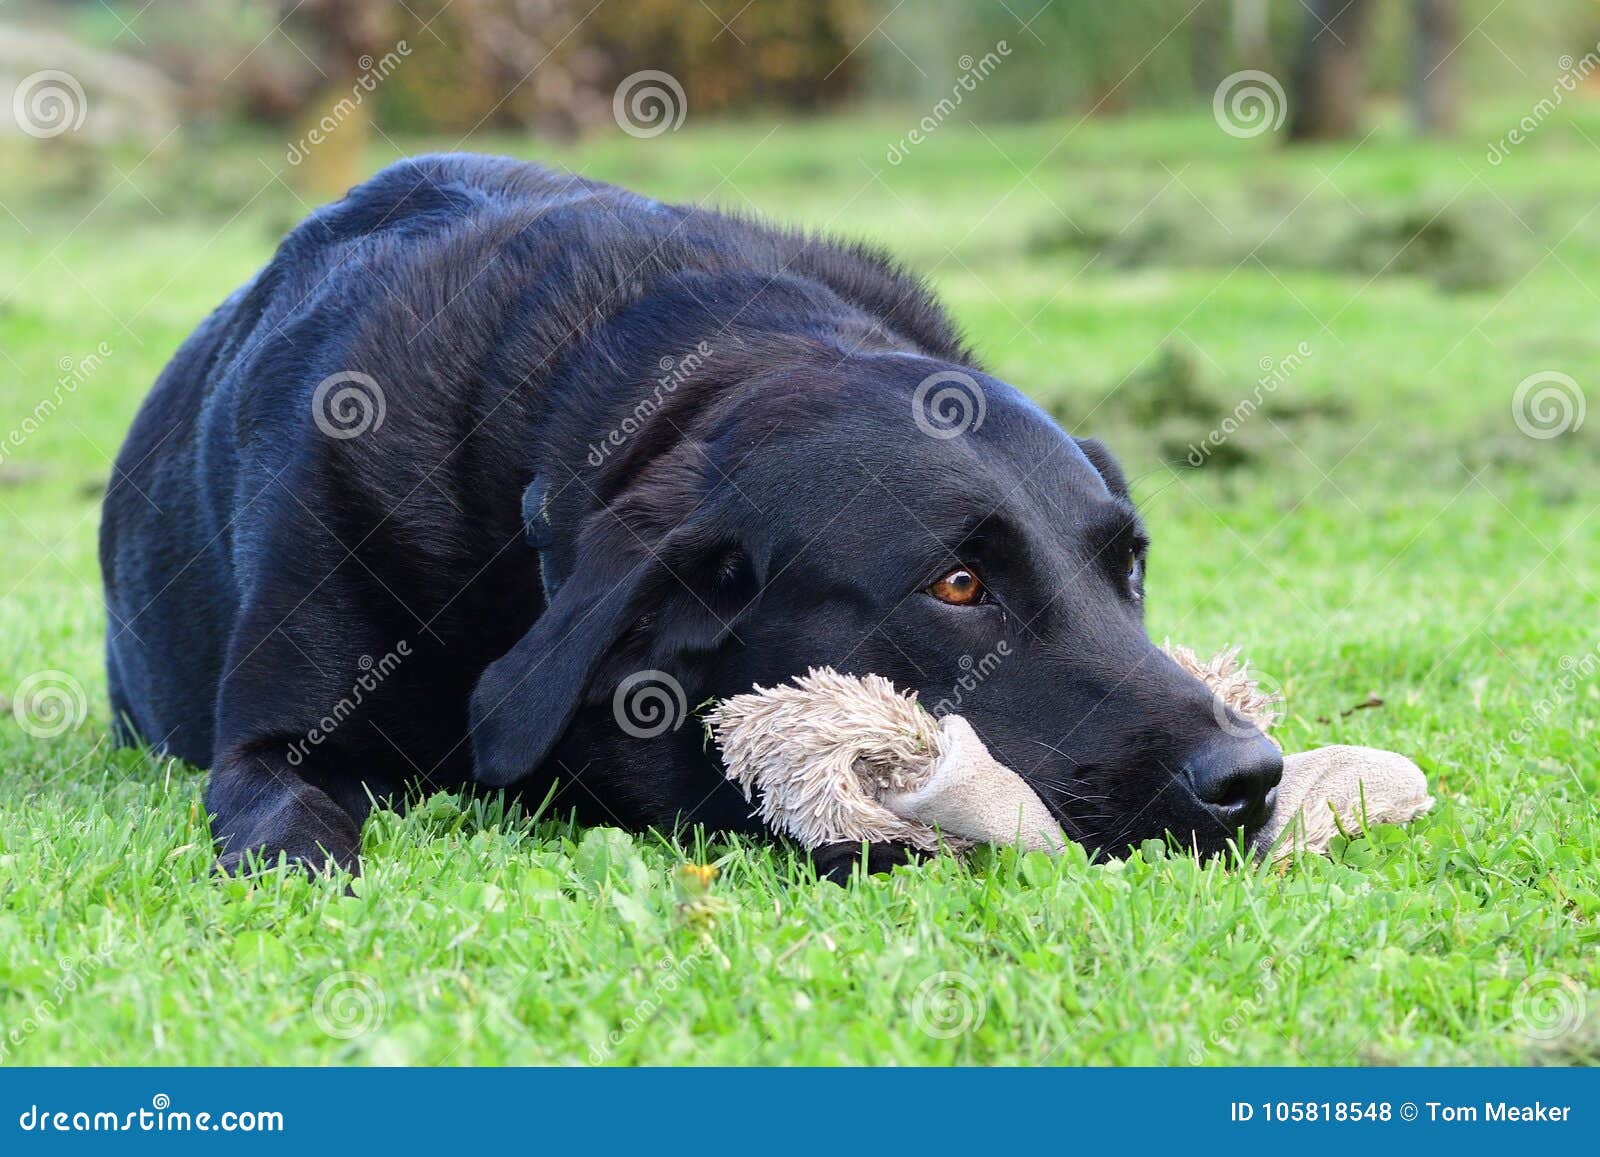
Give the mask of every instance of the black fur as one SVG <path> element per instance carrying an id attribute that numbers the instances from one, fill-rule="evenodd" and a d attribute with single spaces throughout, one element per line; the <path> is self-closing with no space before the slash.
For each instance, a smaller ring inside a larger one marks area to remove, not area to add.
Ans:
<path id="1" fill-rule="evenodd" d="M 1229 737 L 1204 690 L 1151 645 L 1142 626 L 1143 533 L 1121 473 L 1102 446 L 1069 438 L 1016 390 L 982 373 L 927 290 L 879 254 L 494 158 L 438 155 L 397 163 L 295 228 L 267 267 L 204 322 L 167 367 L 133 425 L 106 499 L 102 535 L 112 705 L 124 732 L 212 770 L 206 799 L 225 865 L 255 851 L 353 867 L 370 798 L 398 798 L 408 787 L 507 786 L 539 799 L 558 781 L 557 806 L 592 822 L 760 831 L 692 718 L 646 739 L 618 725 L 615 692 L 636 671 L 681 688 L 683 705 L 783 681 L 815 664 L 881 674 L 967 716 L 998 757 L 1027 777 L 1077 840 L 1109 853 L 1166 831 L 1208 853 L 1258 817 L 1277 759 L 1260 735 Z M 912 418 L 919 383 L 939 371 L 963 373 L 982 394 L 983 422 L 954 437 L 931 437 Z M 925 589 L 958 562 L 976 568 L 993 596 L 985 605 L 952 607 Z M 354 437 L 330 437 L 313 414 L 360 417 L 338 390 L 382 391 L 382 418 Z M 819 855 L 824 867 L 848 870 L 854 848 Z M 897 849 L 873 849 L 871 868 L 904 858 Z"/>

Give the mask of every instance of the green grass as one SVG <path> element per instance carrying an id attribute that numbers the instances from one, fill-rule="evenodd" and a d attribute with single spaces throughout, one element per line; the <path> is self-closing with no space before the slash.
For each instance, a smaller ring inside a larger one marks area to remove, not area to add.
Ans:
<path id="1" fill-rule="evenodd" d="M 1496 168 L 1482 154 L 1516 114 L 1478 116 L 1461 146 L 1423 145 L 1387 125 L 1363 144 L 1286 153 L 1219 133 L 1208 117 L 941 129 L 898 167 L 883 161 L 900 120 L 701 126 L 651 141 L 611 138 L 558 159 L 664 197 L 700 198 L 883 241 L 931 276 L 992 367 L 1036 396 L 1076 431 L 1106 435 L 1132 469 L 1157 545 L 1151 576 L 1150 629 L 1205 650 L 1234 640 L 1287 695 L 1286 746 L 1352 742 L 1396 748 L 1420 760 L 1441 803 L 1426 819 L 1275 870 L 1206 864 L 1151 846 L 1121 864 L 987 852 L 832 888 L 785 848 L 581 831 L 445 796 L 369 823 L 355 896 L 287 874 L 246 881 L 212 878 L 198 771 L 109 745 L 94 546 L 98 489 L 137 402 L 187 331 L 260 263 L 302 208 L 269 171 L 281 166 L 281 142 L 121 158 L 84 194 L 70 169 L 10 162 L 0 218 L 0 431 L 19 429 L 63 371 L 105 343 L 110 354 L 0 463 L 0 695 L 23 700 L 28 677 L 53 670 L 86 708 L 47 740 L 0 716 L 0 1042 L 4 1063 L 1467 1063 L 1600 1061 L 1596 790 L 1600 417 L 1558 439 L 1529 439 L 1512 421 L 1512 392 L 1530 373 L 1565 371 L 1595 400 L 1600 118 L 1574 104 Z M 1313 351 L 1229 441 L 1237 456 L 1190 470 L 1181 457 L 1301 341 Z M 706 899 L 676 869 L 692 861 L 719 866 Z M 474 148 L 542 155 L 529 141 L 472 140 Z M 1374 693 L 1382 708 L 1340 714 Z"/>

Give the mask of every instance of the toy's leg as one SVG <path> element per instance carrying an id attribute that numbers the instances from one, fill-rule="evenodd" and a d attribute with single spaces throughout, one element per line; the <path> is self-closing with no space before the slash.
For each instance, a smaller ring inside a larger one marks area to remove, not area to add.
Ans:
<path id="1" fill-rule="evenodd" d="M 912 863 L 924 858 L 924 854 L 909 845 L 894 843 L 843 842 L 822 845 L 812 850 L 811 857 L 819 877 L 842 886 L 850 880 L 858 863 L 867 874 L 885 874 L 897 866 Z"/>

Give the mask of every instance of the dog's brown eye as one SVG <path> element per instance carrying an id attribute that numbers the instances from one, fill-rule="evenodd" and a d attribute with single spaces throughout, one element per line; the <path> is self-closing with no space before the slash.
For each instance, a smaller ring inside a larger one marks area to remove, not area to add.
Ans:
<path id="1" fill-rule="evenodd" d="M 982 583 L 974 572 L 964 567 L 957 567 L 927 588 L 929 594 L 943 602 L 953 605 L 973 605 L 982 601 L 985 591 Z"/>

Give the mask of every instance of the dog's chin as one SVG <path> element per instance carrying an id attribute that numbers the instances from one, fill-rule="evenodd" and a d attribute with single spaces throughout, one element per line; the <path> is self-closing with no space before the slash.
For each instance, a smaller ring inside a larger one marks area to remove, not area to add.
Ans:
<path id="1" fill-rule="evenodd" d="M 1041 789 L 1037 784 L 1030 784 L 1038 798 L 1043 802 L 1047 810 L 1069 840 L 1084 847 L 1094 855 L 1099 855 L 1095 838 L 1098 834 L 1084 816 L 1075 816 L 1065 801 Z"/>
<path id="2" fill-rule="evenodd" d="M 1270 853 L 1275 839 L 1275 833 L 1269 832 L 1269 821 L 1276 809 L 1279 789 L 1275 785 L 1266 796 L 1257 821 L 1246 829 L 1246 837 L 1245 850 L 1252 856 L 1263 857 Z"/>
<path id="3" fill-rule="evenodd" d="M 1125 828 L 1087 826 L 1083 820 L 1052 806 L 1051 810 L 1070 840 L 1084 847 L 1095 863 L 1127 857 L 1149 841 L 1157 841 L 1176 855 L 1193 855 L 1203 862 L 1240 853 L 1250 857 L 1259 855 L 1265 850 L 1263 822 L 1242 826 L 1242 843 L 1240 831 L 1225 834 L 1213 820 L 1192 827 L 1176 821 L 1164 827 L 1155 826 L 1130 832 Z"/>
<path id="4" fill-rule="evenodd" d="M 1084 848 L 1095 861 L 1122 858 L 1152 839 L 1176 851 L 1181 850 L 1205 860 L 1232 854 L 1236 848 L 1248 856 L 1261 854 L 1267 821 L 1276 806 L 1278 788 L 1271 789 L 1263 802 L 1238 829 L 1226 832 L 1197 799 L 1183 798 L 1176 810 L 1170 807 L 1161 815 L 1151 806 L 1143 814 L 1130 802 L 1106 800 L 1114 815 L 1083 807 L 1085 797 L 1046 789 L 1035 782 L 1034 790 L 1070 840 Z M 1084 786 L 1084 796 L 1095 792 L 1092 787 Z"/>
<path id="5" fill-rule="evenodd" d="M 1276 808 L 1279 788 L 1275 786 L 1270 789 L 1265 797 L 1258 819 L 1252 826 L 1252 830 L 1248 833 L 1253 839 L 1266 824 Z"/>

